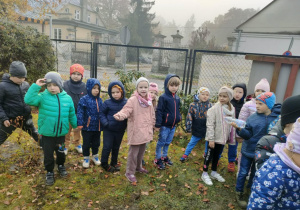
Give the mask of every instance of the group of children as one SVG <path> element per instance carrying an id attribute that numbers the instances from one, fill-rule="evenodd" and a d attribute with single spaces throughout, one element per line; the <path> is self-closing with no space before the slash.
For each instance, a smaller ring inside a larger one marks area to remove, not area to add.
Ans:
<path id="1" fill-rule="evenodd" d="M 100 97 L 101 85 L 99 80 L 92 78 L 87 80 L 86 86 L 82 81 L 84 69 L 80 64 L 75 64 L 70 67 L 70 80 L 63 83 L 61 76 L 55 72 L 50 72 L 30 86 L 24 81 L 27 74 L 26 68 L 22 62 L 16 61 L 11 64 L 9 71 L 10 75 L 5 74 L 0 85 L 0 98 L 1 102 L 0 111 L 0 144 L 2 144 L 15 128 L 16 119 L 21 120 L 22 129 L 29 132 L 37 142 L 40 135 L 43 140 L 42 146 L 44 151 L 44 164 L 47 171 L 46 178 L 46 184 L 51 186 L 54 182 L 54 150 L 59 173 L 63 177 L 68 176 L 64 165 L 70 142 L 70 133 L 73 127 L 74 134 L 73 143 L 77 151 L 84 154 L 83 168 L 88 168 L 90 163 L 90 150 L 92 150 L 92 160 L 95 165 L 100 165 L 109 172 L 121 171 L 118 161 L 118 153 L 126 128 L 127 132 L 129 148 L 125 175 L 130 182 L 137 182 L 135 172 L 148 173 L 142 163 L 147 144 L 152 141 L 154 131 L 159 131 L 159 136 L 156 147 L 154 164 L 160 169 L 165 169 L 165 165 L 173 166 L 172 162 L 168 155 L 168 150 L 173 138 L 177 123 L 181 121 L 180 106 L 180 99 L 177 92 L 181 82 L 178 76 L 174 74 L 167 75 L 164 85 L 165 91 L 158 99 L 158 86 L 141 76 L 136 82 L 136 90 L 128 100 L 125 97 L 125 90 L 123 84 L 118 81 L 111 82 L 108 87 L 109 99 L 103 102 Z M 261 147 L 259 142 L 270 138 L 275 142 L 285 142 L 293 124 L 300 115 L 299 110 L 299 98 L 291 97 L 284 102 L 282 108 L 280 104 L 275 104 L 276 100 L 275 94 L 271 92 L 267 79 L 262 79 L 255 87 L 254 93 L 255 97 L 244 104 L 247 93 L 247 89 L 245 83 L 239 83 L 232 87 L 222 86 L 218 93 L 218 102 L 213 105 L 209 102 L 210 92 L 208 88 L 202 86 L 195 96 L 195 101 L 190 105 L 186 121 L 186 131 L 192 133 L 191 139 L 180 162 L 186 161 L 193 148 L 203 137 L 207 142 L 201 179 L 208 185 L 213 185 L 212 179 L 222 182 L 226 181 L 217 171 L 218 164 L 225 144 L 228 144 L 228 171 L 233 172 L 237 154 L 238 142 L 242 142 L 241 156 L 237 159 L 240 165 L 236 185 L 236 197 L 239 204 L 243 209 L 247 206 L 247 202 L 243 200 L 243 192 L 246 179 L 250 171 L 250 176 L 247 187 L 251 188 L 257 165 L 254 160 L 265 162 L 269 157 L 261 158 L 261 154 L 267 154 L 274 153 L 273 148 Z M 29 105 L 39 107 L 38 128 L 38 133 L 32 124 Z M 226 122 L 227 116 L 245 121 L 245 127 L 240 127 L 234 122 L 230 123 Z M 98 155 L 99 151 L 101 130 L 103 133 L 103 147 L 101 157 L 101 163 Z M 282 126 L 280 134 L 275 134 L 278 138 L 274 139 L 274 128 Z M 292 151 L 292 159 L 294 152 L 292 145 L 287 144 L 288 151 Z M 83 145 L 80 144 L 80 130 L 83 140 Z M 210 162 L 212 171 L 209 176 L 208 172 Z M 256 194 L 251 193 L 251 198 L 255 198 Z M 40 92 L 43 85 L 47 88 Z M 248 204 L 254 207 L 253 201 Z M 111 153 L 111 161 L 107 160 Z M 270 137 L 263 137 L 269 133 Z M 291 154 L 285 151 L 285 155 Z M 269 151 L 264 153 L 264 149 Z"/>

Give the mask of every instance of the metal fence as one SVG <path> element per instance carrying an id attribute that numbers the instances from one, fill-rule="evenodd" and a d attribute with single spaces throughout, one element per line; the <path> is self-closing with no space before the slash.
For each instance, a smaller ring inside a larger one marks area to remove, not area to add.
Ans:
<path id="1" fill-rule="evenodd" d="M 57 71 L 64 75 L 69 76 L 69 67 L 74 63 L 81 63 L 85 68 L 84 78 L 88 78 L 92 77 L 100 79 L 112 80 L 117 79 L 115 72 L 121 69 L 126 70 L 135 70 L 144 72 L 146 77 L 152 82 L 156 82 L 162 91 L 166 74 L 173 73 L 179 75 L 182 80 L 182 84 L 181 88 L 185 95 L 193 93 L 201 86 L 205 86 L 209 88 L 214 96 L 222 85 L 227 85 L 231 86 L 238 82 L 242 82 L 248 85 L 249 78 L 252 66 L 252 60 L 246 60 L 246 55 L 254 53 L 247 53 L 201 50 L 196 50 L 180 48 L 163 47 L 153 47 L 126 45 L 107 43 L 98 43 L 63 40 L 52 40 L 55 53 L 57 57 Z M 277 55 L 266 55 L 269 56 L 279 56 Z M 259 56 L 264 54 L 255 54 Z"/>

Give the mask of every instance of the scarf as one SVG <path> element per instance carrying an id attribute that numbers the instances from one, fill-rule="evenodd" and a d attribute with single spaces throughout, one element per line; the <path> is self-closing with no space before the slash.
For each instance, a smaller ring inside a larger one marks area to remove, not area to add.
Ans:
<path id="1" fill-rule="evenodd" d="M 85 86 L 83 82 L 82 83 L 82 78 L 81 80 L 76 82 L 74 81 L 70 78 L 69 82 L 70 92 L 71 92 L 76 95 L 81 94 L 83 92 L 82 89 Z"/>
<path id="2" fill-rule="evenodd" d="M 146 108 L 151 105 L 152 105 L 152 100 L 149 93 L 147 96 L 147 100 L 140 96 L 136 90 L 134 94 L 136 96 L 139 102 L 140 106 L 144 107 L 142 108 Z"/>

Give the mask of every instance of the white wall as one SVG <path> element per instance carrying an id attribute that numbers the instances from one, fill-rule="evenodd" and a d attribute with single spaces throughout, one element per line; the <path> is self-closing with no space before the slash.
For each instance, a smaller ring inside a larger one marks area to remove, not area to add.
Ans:
<path id="1" fill-rule="evenodd" d="M 267 34 L 245 33 L 241 33 L 241 36 L 239 46 L 237 51 L 240 52 L 252 53 L 271 54 L 282 55 L 289 48 L 292 37 L 294 38 L 293 44 L 291 50 L 293 56 L 300 56 L 300 35 L 289 35 L 271 34 Z M 232 34 L 236 37 L 236 39 L 232 47 L 232 51 L 235 51 L 237 42 L 238 40 L 238 33 L 237 33 Z"/>

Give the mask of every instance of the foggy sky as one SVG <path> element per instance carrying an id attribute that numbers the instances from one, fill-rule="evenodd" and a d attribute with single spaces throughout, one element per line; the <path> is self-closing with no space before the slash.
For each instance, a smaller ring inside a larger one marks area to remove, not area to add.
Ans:
<path id="1" fill-rule="evenodd" d="M 244 9 L 248 8 L 261 9 L 273 1 L 271 0 L 155 0 L 155 5 L 152 7 L 151 12 L 155 12 L 157 16 L 161 16 L 168 22 L 175 20 L 176 24 L 182 26 L 186 23 L 186 21 L 190 18 L 192 14 L 195 14 L 196 22 L 195 27 L 199 27 L 204 21 L 208 20 L 213 21 L 215 17 L 216 17 L 220 14 L 225 14 L 230 8 L 234 7 Z"/>

